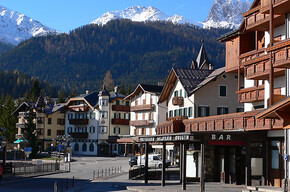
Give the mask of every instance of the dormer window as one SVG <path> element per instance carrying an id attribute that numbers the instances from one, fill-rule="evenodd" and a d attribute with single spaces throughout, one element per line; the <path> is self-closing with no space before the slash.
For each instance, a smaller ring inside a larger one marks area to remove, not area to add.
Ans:
<path id="1" fill-rule="evenodd" d="M 108 99 L 100 99 L 100 106 L 107 106 L 108 104 Z"/>
<path id="2" fill-rule="evenodd" d="M 178 90 L 174 91 L 174 97 L 178 97 L 178 91 L 176 91 Z"/>

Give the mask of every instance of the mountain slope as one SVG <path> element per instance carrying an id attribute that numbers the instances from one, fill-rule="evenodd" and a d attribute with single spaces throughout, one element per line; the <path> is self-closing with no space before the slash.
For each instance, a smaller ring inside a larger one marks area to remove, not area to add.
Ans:
<path id="1" fill-rule="evenodd" d="M 228 31 L 223 29 L 217 29 L 207 30 L 191 27 L 187 25 L 175 25 L 171 23 L 159 22 L 149 22 L 145 23 L 135 22 L 128 20 L 114 20 L 103 26 L 97 25 L 90 25 L 84 26 L 73 31 L 69 34 L 33 38 L 21 43 L 14 49 L 0 57 L 0 68 L 7 70 L 18 70 L 26 73 L 32 76 L 37 76 L 56 85 L 60 85 L 69 90 L 75 86 L 80 90 L 87 89 L 96 90 L 101 84 L 105 74 L 110 69 L 115 83 L 119 84 L 123 83 L 127 86 L 139 83 L 155 83 L 159 81 L 163 81 L 170 71 L 171 67 L 189 67 L 193 59 L 196 59 L 201 44 L 201 40 L 205 39 L 205 47 L 208 53 L 209 59 L 218 67 L 224 66 L 224 44 L 216 41 L 217 38 Z"/>
<path id="2" fill-rule="evenodd" d="M 28 39 L 32 37 L 46 35 L 51 34 L 55 34 L 59 33 L 59 32 L 46 26 L 35 20 L 17 12 L 10 10 L 0 5 L 0 41 L 5 43 L 8 44 L 16 45 L 22 41 Z"/>
<path id="3" fill-rule="evenodd" d="M 251 5 L 248 1 L 236 0 L 215 0 L 212 6 L 207 18 L 203 24 L 205 29 L 206 28 L 238 28 L 241 23 L 243 19 L 242 13 L 248 11 Z"/>
<path id="4" fill-rule="evenodd" d="M 183 17 L 184 16 L 175 15 L 172 17 L 170 17 L 161 11 L 154 7 L 150 6 L 147 8 L 143 6 L 134 6 L 127 8 L 124 10 L 107 12 L 97 19 L 90 23 L 93 24 L 104 25 L 108 22 L 117 19 L 129 19 L 132 21 L 140 22 L 151 21 L 167 21 L 171 22 L 175 24 L 183 24 L 188 23 L 186 24 L 200 25 L 199 23 L 191 21 Z"/>

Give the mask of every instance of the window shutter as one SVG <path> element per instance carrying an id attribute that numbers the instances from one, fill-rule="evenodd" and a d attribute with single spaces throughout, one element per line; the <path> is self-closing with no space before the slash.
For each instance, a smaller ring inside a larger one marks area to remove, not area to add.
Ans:
<path id="1" fill-rule="evenodd" d="M 209 116 L 209 107 L 206 107 L 206 116 Z"/>
<path id="2" fill-rule="evenodd" d="M 220 107 L 217 107 L 217 115 L 220 115 L 221 114 Z"/>
<path id="3" fill-rule="evenodd" d="M 201 107 L 198 107 L 198 117 L 201 117 Z"/>
<path id="4" fill-rule="evenodd" d="M 189 117 L 192 117 L 192 107 L 189 107 Z"/>
<path id="5" fill-rule="evenodd" d="M 228 108 L 226 106 L 225 110 L 225 114 L 228 114 Z"/>
<path id="6" fill-rule="evenodd" d="M 114 113 L 114 119 L 116 119 L 116 113 Z"/>

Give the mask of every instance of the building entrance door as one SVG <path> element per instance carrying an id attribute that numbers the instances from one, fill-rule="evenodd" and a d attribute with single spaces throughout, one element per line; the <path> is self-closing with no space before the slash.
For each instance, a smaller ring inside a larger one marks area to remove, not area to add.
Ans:
<path id="1" fill-rule="evenodd" d="M 283 167 L 282 148 L 282 141 L 277 139 L 278 140 L 271 140 L 269 146 L 269 185 L 277 187 L 281 187 L 282 186 L 283 172 Z"/>

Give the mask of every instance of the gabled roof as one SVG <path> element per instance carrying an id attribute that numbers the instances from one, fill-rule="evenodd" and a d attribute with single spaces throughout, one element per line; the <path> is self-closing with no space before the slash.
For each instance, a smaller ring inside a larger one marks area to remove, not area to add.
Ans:
<path id="1" fill-rule="evenodd" d="M 87 94 L 82 94 L 76 97 L 70 99 L 66 104 L 66 106 L 72 101 L 83 100 L 92 108 L 93 108 L 97 105 L 99 97 L 98 96 L 99 93 L 98 92 L 95 92 Z"/>
<path id="2" fill-rule="evenodd" d="M 202 69 L 203 66 L 207 64 L 211 64 L 210 63 L 207 56 L 204 46 L 204 41 L 202 41 L 202 44 L 198 55 L 196 61 L 196 68 L 194 69 Z"/>
<path id="3" fill-rule="evenodd" d="M 172 68 L 172 69 L 167 79 L 164 87 L 161 94 L 160 98 L 158 102 L 161 103 L 165 101 L 166 101 L 175 85 L 177 79 L 180 81 L 185 90 L 189 96 L 192 95 L 195 89 L 202 82 L 213 72 L 213 70 L 203 69 L 194 69 L 176 68 Z"/>
<path id="4" fill-rule="evenodd" d="M 129 94 L 126 98 L 125 96 L 125 100 L 129 100 L 133 97 L 139 94 L 141 91 L 146 92 L 152 93 L 156 95 L 160 95 L 161 91 L 162 93 L 163 86 L 154 85 L 144 84 L 139 84 L 131 94 Z"/>
<path id="5" fill-rule="evenodd" d="M 18 115 L 15 113 L 26 111 L 30 108 L 34 108 L 35 104 L 35 103 L 28 102 L 24 102 L 20 104 L 20 106 L 10 115 Z"/>
<path id="6" fill-rule="evenodd" d="M 60 111 L 65 107 L 65 103 L 61 103 L 57 104 L 53 104 L 47 105 L 47 106 L 44 111 L 45 111 L 46 114 L 52 114 L 58 111 Z"/>
<path id="7" fill-rule="evenodd" d="M 109 101 L 111 102 L 118 98 L 122 99 L 126 97 L 125 95 L 118 93 L 114 92 L 110 92 L 110 96 Z"/>
<path id="8" fill-rule="evenodd" d="M 223 67 L 215 70 L 200 83 L 193 91 L 193 92 L 197 91 L 197 90 L 205 85 L 210 82 L 214 80 L 220 75 L 225 72 L 225 67 Z"/>

